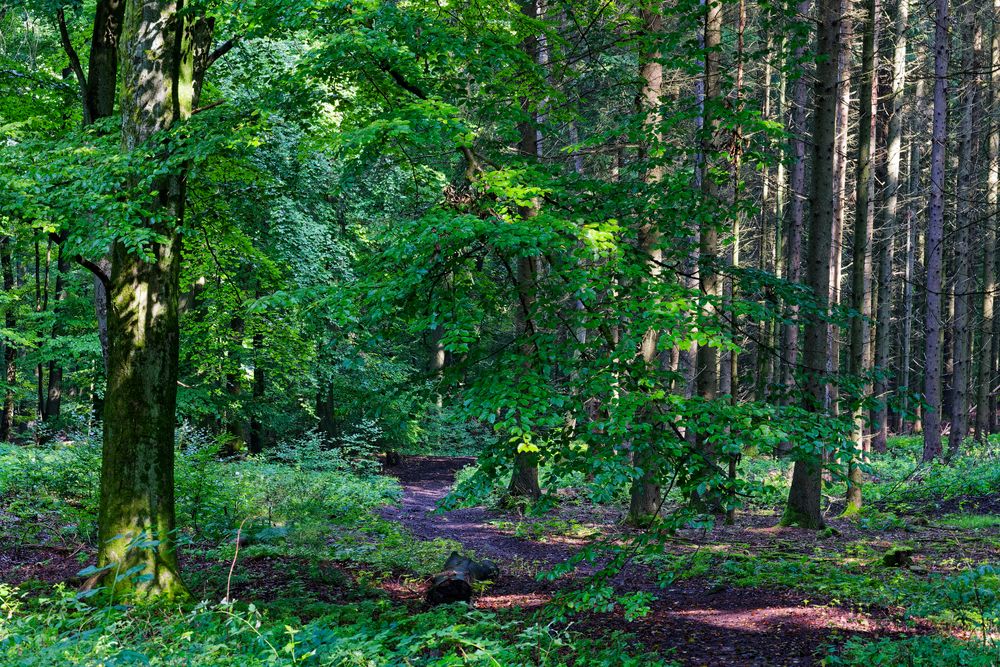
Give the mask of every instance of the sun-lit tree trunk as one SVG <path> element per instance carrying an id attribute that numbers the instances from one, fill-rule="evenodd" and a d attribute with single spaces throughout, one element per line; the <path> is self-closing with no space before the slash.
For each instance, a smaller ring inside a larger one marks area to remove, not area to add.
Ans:
<path id="1" fill-rule="evenodd" d="M 812 139 L 813 157 L 810 228 L 805 282 L 819 303 L 825 305 L 829 303 L 831 267 L 830 247 L 833 241 L 834 213 L 834 179 L 833 168 L 836 133 L 836 110 L 839 87 L 838 65 L 841 47 L 841 27 L 842 13 L 840 0 L 820 0 L 818 6 L 817 62 L 814 92 L 815 102 Z M 795 462 L 788 500 L 781 523 L 813 529 L 821 528 L 824 524 L 820 503 L 822 487 L 822 452 L 817 451 L 802 454 Z M 812 316 L 806 324 L 803 363 L 806 370 L 807 408 L 822 413 L 826 402 L 826 384 L 824 376 L 829 350 L 828 327 L 823 318 Z"/>
<path id="2" fill-rule="evenodd" d="M 995 269 L 997 236 L 995 223 L 1000 212 L 1000 123 L 997 119 L 997 106 L 1000 101 L 1000 32 L 1000 0 L 994 0 L 992 9 L 993 29 L 991 47 L 989 90 L 990 114 L 988 150 L 987 197 L 987 214 L 983 229 L 983 264 L 981 340 L 977 361 L 976 440 L 985 443 L 990 431 L 990 403 L 993 357 L 994 302 L 996 285 Z"/>
<path id="3" fill-rule="evenodd" d="M 903 418 L 899 426 L 903 432 L 908 432 L 913 417 L 909 414 L 912 408 L 908 397 L 912 387 L 913 346 L 914 330 L 913 323 L 916 316 L 916 310 L 914 300 L 917 256 L 921 254 L 919 249 L 918 218 L 920 208 L 918 201 L 921 185 L 921 149 L 925 125 L 924 118 L 926 114 L 925 84 L 923 79 L 918 79 L 915 84 L 914 100 L 910 123 L 910 148 L 908 160 L 908 194 L 906 206 L 907 248 L 904 267 L 903 288 L 903 316 L 901 340 L 900 380 L 898 385 L 906 390 L 902 399 L 902 410 Z"/>
<path id="4" fill-rule="evenodd" d="M 895 237 L 898 221 L 904 94 L 906 71 L 907 39 L 909 0 L 895 0 L 894 32 L 895 40 L 892 64 L 892 77 L 889 110 L 888 130 L 886 140 L 886 162 L 885 203 L 881 228 L 881 248 L 878 279 L 878 300 L 876 322 L 875 366 L 880 372 L 875 382 L 874 392 L 878 401 L 875 411 L 871 447 L 876 452 L 886 452 L 888 429 L 888 415 L 887 400 L 888 384 L 886 376 L 890 363 L 890 352 L 893 282 L 892 277 Z"/>
<path id="5" fill-rule="evenodd" d="M 941 395 L 942 365 L 941 354 L 943 267 L 945 163 L 947 144 L 947 97 L 949 54 L 949 27 L 948 0 L 936 0 L 934 43 L 934 82 L 932 139 L 927 236 L 925 296 L 926 300 L 925 327 L 924 400 L 928 407 L 923 416 L 923 433 L 924 437 L 923 460 L 928 461 L 942 456 L 941 429 Z"/>
<path id="6" fill-rule="evenodd" d="M 967 434 L 969 402 L 969 384 L 971 365 L 971 332 L 973 275 L 970 245 L 971 228 L 975 223 L 975 169 L 978 153 L 978 69 L 982 44 L 982 28 L 976 22 L 977 4 L 967 2 L 964 6 L 962 66 L 964 80 L 961 101 L 962 113 L 959 130 L 958 170 L 956 191 L 957 227 L 955 250 L 954 295 L 954 332 L 952 337 L 954 365 L 948 451 L 949 457 L 957 455 Z"/>
<path id="7" fill-rule="evenodd" d="M 833 168 L 834 185 L 832 242 L 829 247 L 830 259 L 829 304 L 831 309 L 841 305 L 842 294 L 844 247 L 843 239 L 848 197 L 848 178 L 851 96 L 851 84 L 839 85 L 836 112 L 836 135 Z M 839 400 L 840 384 L 837 378 L 840 372 L 841 352 L 841 327 L 833 322 L 827 322 L 829 351 L 828 349 L 825 370 L 828 376 L 825 393 L 825 402 L 832 414 L 839 414 L 840 408 Z M 838 81 L 851 82 L 853 30 L 852 0 L 841 0 L 840 42 L 843 46 L 838 57 Z"/>
<path id="8" fill-rule="evenodd" d="M 143 597 L 172 597 L 186 593 L 178 568 L 175 544 L 174 469 L 174 434 L 178 371 L 181 238 L 185 196 L 183 175 L 173 174 L 159 177 L 153 201 L 147 204 L 153 217 L 143 222 L 163 239 L 150 245 L 147 258 L 141 258 L 120 239 L 113 244 L 109 284 L 109 350 L 100 500 L 98 564 L 114 575 L 140 565 L 145 578 L 118 579 L 111 584 Z M 133 151 L 158 133 L 189 117 L 196 102 L 198 79 L 205 74 L 194 67 L 211 44 L 212 22 L 190 16 L 179 0 L 128 0 L 122 31 L 122 150 Z"/>
<path id="9" fill-rule="evenodd" d="M 874 172 L 876 111 L 878 101 L 877 54 L 881 5 L 879 0 L 867 0 L 862 52 L 859 131 L 856 170 L 856 189 L 853 245 L 851 306 L 855 314 L 851 321 L 850 336 L 850 373 L 855 377 L 864 377 L 871 370 L 869 321 L 872 314 L 872 249 L 875 209 L 875 176 Z M 854 451 L 850 453 L 846 512 L 859 511 L 862 502 L 861 491 L 862 476 L 859 464 L 865 450 L 863 409 L 860 401 L 853 410 L 852 442 Z M 863 382 L 862 397 L 870 391 L 870 384 Z"/>

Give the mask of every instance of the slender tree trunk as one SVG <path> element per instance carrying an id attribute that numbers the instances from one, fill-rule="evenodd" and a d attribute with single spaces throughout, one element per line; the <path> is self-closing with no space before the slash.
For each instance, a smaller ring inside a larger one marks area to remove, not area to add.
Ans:
<path id="1" fill-rule="evenodd" d="M 720 53 L 723 19 L 722 3 L 708 2 L 705 11 L 704 38 L 704 122 L 701 145 L 701 191 L 708 206 L 716 206 L 721 200 L 721 189 L 712 168 L 719 152 L 719 107 L 722 103 Z M 700 296 L 704 303 L 702 310 L 707 317 L 714 317 L 720 304 L 721 286 L 716 266 L 719 252 L 719 233 L 714 216 L 709 216 L 699 227 L 699 255 L 698 268 Z M 697 353 L 696 388 L 697 396 L 706 401 L 715 400 L 719 390 L 719 349 L 709 344 L 700 344 Z M 706 471 L 713 465 L 716 452 L 700 433 L 696 432 L 696 448 L 704 458 Z M 713 502 L 710 510 L 721 510 L 721 503 Z"/>
<path id="2" fill-rule="evenodd" d="M 877 404 L 873 429 L 872 449 L 879 453 L 887 451 L 888 419 L 887 397 L 888 389 L 887 374 L 890 362 L 891 319 L 892 315 L 892 270 L 899 203 L 900 168 L 902 153 L 902 122 L 903 98 L 905 86 L 909 0 L 896 0 L 894 21 L 895 43 L 893 55 L 890 112 L 886 144 L 886 169 L 884 218 L 882 224 L 881 242 L 882 250 L 879 267 L 875 367 L 880 371 L 875 386 Z"/>
<path id="3" fill-rule="evenodd" d="M 515 328 L 518 338 L 524 341 L 523 346 L 529 352 L 534 349 L 532 313 L 535 301 L 536 284 L 539 273 L 539 257 L 524 256 L 517 259 L 517 288 L 519 303 L 516 309 Z M 514 467 L 508 490 L 511 496 L 521 496 L 537 499 L 541 495 L 538 472 L 538 453 L 518 449 L 515 453 Z M 523 157 L 538 157 L 541 149 L 541 134 L 535 123 L 524 120 L 518 126 L 520 136 L 518 149 Z M 544 57 L 539 40 L 532 35 L 523 42 L 522 47 L 533 62 L 539 63 Z M 540 15 L 539 0 L 528 0 L 522 7 L 522 12 L 531 19 L 538 19 Z M 522 219 L 526 221 L 538 215 L 539 205 L 536 199 L 530 205 L 522 206 L 519 212 Z M 532 116 L 530 100 L 526 98 L 522 100 L 522 110 L 525 116 Z"/>
<path id="4" fill-rule="evenodd" d="M 60 417 L 62 392 L 63 367 L 56 359 L 49 361 L 47 398 L 45 404 L 44 421 L 56 420 Z M 51 337 L 56 340 L 60 332 L 61 304 L 67 299 L 65 277 L 69 269 L 69 263 L 60 245 L 58 249 L 54 312 L 55 320 L 53 325 Z"/>
<path id="5" fill-rule="evenodd" d="M 1000 28 L 997 24 L 1000 19 L 1000 0 L 994 0 L 992 9 L 993 27 L 991 46 L 991 70 L 989 90 L 990 108 L 989 161 L 987 179 L 987 213 L 983 237 L 984 249 L 981 342 L 978 356 L 976 426 L 975 431 L 977 442 L 986 443 L 990 431 L 990 404 L 993 358 L 994 301 L 996 286 L 995 266 L 997 237 L 996 222 L 1000 213 L 1000 124 L 997 120 L 998 91 L 1000 91 Z"/>
<path id="6" fill-rule="evenodd" d="M 875 197 L 874 167 L 876 128 L 876 110 L 878 101 L 877 60 L 877 45 L 879 40 L 881 0 L 866 0 L 866 18 L 863 40 L 858 149 L 856 169 L 856 202 L 853 247 L 852 283 L 851 301 L 855 316 L 851 319 L 850 342 L 850 373 L 856 377 L 865 377 L 871 370 L 869 322 L 872 314 L 872 244 L 874 231 Z M 846 513 L 853 513 L 860 509 L 862 501 L 862 475 L 859 463 L 864 458 L 865 444 L 864 440 L 865 430 L 863 405 L 859 400 L 853 410 L 853 451 L 850 455 Z M 865 380 L 860 398 L 864 398 L 871 386 Z"/>
<path id="7" fill-rule="evenodd" d="M 659 6 L 641 12 L 644 37 L 650 40 L 649 51 L 642 54 L 640 69 L 642 88 L 638 99 L 640 110 L 644 113 L 647 135 L 654 146 L 660 142 L 660 111 L 663 68 L 659 61 L 658 40 L 662 25 L 662 15 Z M 656 438 L 648 438 L 641 446 L 633 450 L 633 463 L 642 473 L 633 481 L 630 493 L 629 523 L 639 526 L 647 524 L 660 508 L 662 497 L 658 482 L 659 470 L 656 453 L 651 446 Z M 648 280 L 656 282 L 661 274 L 662 251 L 660 247 L 660 234 L 654 220 L 643 224 L 639 231 L 639 249 L 646 257 Z M 658 329 L 649 329 L 644 333 L 639 350 L 640 361 L 647 369 L 657 363 Z M 647 168 L 645 179 L 648 184 L 658 183 L 662 179 L 663 168 L 655 163 Z"/>
<path id="8" fill-rule="evenodd" d="M 8 339 L 4 341 L 3 351 L 5 387 L 2 408 L 0 412 L 0 443 L 9 441 L 15 418 L 17 373 L 17 349 L 12 340 Z M 13 260 L 13 236 L 0 237 L 0 271 L 4 293 L 11 295 L 15 287 Z M 16 311 L 13 302 L 8 302 L 4 309 L 4 326 L 9 331 L 15 331 L 17 326 Z"/>
<path id="9" fill-rule="evenodd" d="M 902 411 L 904 421 L 911 419 L 909 413 L 911 409 L 908 397 L 911 390 L 913 327 L 913 322 L 916 315 L 914 301 L 914 283 L 916 279 L 916 259 L 919 254 L 919 245 L 917 215 L 917 201 L 921 185 L 921 154 L 922 134 L 925 128 L 924 118 L 926 109 L 924 79 L 918 79 L 915 86 L 914 101 L 915 112 L 912 116 L 908 172 L 908 195 L 906 208 L 907 246 L 903 285 L 904 289 L 903 298 L 904 313 L 901 346 L 901 369 L 900 386 L 907 391 L 903 395 Z M 908 433 L 909 427 L 905 422 L 901 422 L 901 430 Z"/>
<path id="10" fill-rule="evenodd" d="M 789 185 L 790 199 L 787 210 L 785 277 L 788 282 L 798 284 L 802 279 L 802 247 L 805 225 L 805 203 L 808 197 L 806 182 L 806 165 L 808 84 L 809 78 L 804 71 L 795 81 L 793 88 L 789 130 L 791 135 L 792 161 L 789 173 Z M 798 363 L 799 339 L 799 307 L 796 302 L 788 306 L 788 322 L 783 326 L 782 341 L 782 374 L 781 383 L 786 392 L 790 392 L 795 383 L 795 373 Z M 804 42 L 794 48 L 793 59 L 797 67 L 804 68 L 808 44 Z M 797 11 L 800 20 L 807 20 L 810 13 L 811 0 L 804 0 L 798 4 Z"/>
<path id="11" fill-rule="evenodd" d="M 838 94 L 838 65 L 841 47 L 841 22 L 843 18 L 840 0 L 819 0 L 818 7 L 817 67 L 815 81 L 815 112 L 813 122 L 813 166 L 811 196 L 812 204 L 806 276 L 806 284 L 821 305 L 829 303 L 831 267 L 830 249 L 834 224 L 834 182 L 833 167 L 836 133 L 836 110 Z M 795 461 L 787 505 L 781 523 L 813 529 L 821 528 L 824 524 L 820 505 L 822 486 L 822 452 L 804 453 Z M 826 383 L 823 377 L 829 352 L 828 327 L 823 318 L 812 316 L 805 326 L 804 365 L 806 369 L 807 408 L 822 413 L 826 395 Z"/>
<path id="12" fill-rule="evenodd" d="M 947 96 L 949 53 L 949 27 L 948 0 L 936 0 L 934 48 L 934 89 L 931 164 L 927 237 L 925 335 L 924 400 L 928 407 L 923 416 L 923 429 L 924 439 L 923 460 L 929 461 L 942 456 L 941 429 L 941 373 L 942 291 L 945 163 L 947 144 Z"/>
<path id="13" fill-rule="evenodd" d="M 843 272 L 844 226 L 848 196 L 848 154 L 850 130 L 851 66 L 851 46 L 853 39 L 852 0 L 841 0 L 840 42 L 842 46 L 838 59 L 838 77 L 840 82 L 844 82 L 839 88 L 836 111 L 836 143 L 833 166 L 834 190 L 833 208 L 834 216 L 832 242 L 829 247 L 830 259 L 829 304 L 831 309 L 841 305 Z M 826 383 L 825 402 L 832 414 L 839 414 L 840 408 L 839 393 L 840 389 L 841 331 L 837 324 L 829 322 L 827 326 L 829 347 L 825 368 L 828 379 Z"/>
<path id="14" fill-rule="evenodd" d="M 975 163 L 978 152 L 978 75 L 979 57 L 982 46 L 982 28 L 976 24 L 976 3 L 966 3 L 964 7 L 965 17 L 963 29 L 964 38 L 963 63 L 964 84 L 962 94 L 962 115 L 959 134 L 959 161 L 957 181 L 957 230 L 955 254 L 954 304 L 955 310 L 953 344 L 954 369 L 952 390 L 953 394 L 948 450 L 949 458 L 957 455 L 967 434 L 969 402 L 969 384 L 971 364 L 971 332 L 972 304 L 971 295 L 973 284 L 970 245 L 970 231 L 974 223 Z"/>

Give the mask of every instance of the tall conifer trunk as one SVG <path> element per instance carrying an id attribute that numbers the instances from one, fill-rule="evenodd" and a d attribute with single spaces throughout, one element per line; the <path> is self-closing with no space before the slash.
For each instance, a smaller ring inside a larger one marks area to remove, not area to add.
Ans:
<path id="1" fill-rule="evenodd" d="M 864 376 L 870 371 L 871 361 L 869 354 L 870 320 L 872 313 L 872 245 L 874 226 L 875 181 L 874 171 L 876 111 L 878 96 L 878 84 L 876 76 L 880 5 L 879 0 L 867 0 L 861 69 L 862 75 L 858 147 L 856 170 L 856 199 L 853 252 L 851 306 L 856 315 L 851 319 L 850 342 L 850 373 L 856 377 Z M 858 402 L 853 411 L 853 427 L 852 438 L 854 451 L 850 454 L 847 499 L 847 512 L 857 511 L 861 506 L 861 470 L 859 466 L 865 447 L 862 403 Z M 865 381 L 862 391 L 862 397 L 869 391 L 870 387 Z"/>
<path id="2" fill-rule="evenodd" d="M 1000 123 L 997 119 L 997 105 L 1000 101 L 1000 27 L 997 23 L 1000 19 L 1000 0 L 994 0 L 992 9 L 993 29 L 991 48 L 991 71 L 989 88 L 990 110 L 989 158 L 987 180 L 987 220 L 984 226 L 984 243 L 981 343 L 979 347 L 977 376 L 976 425 L 975 433 L 977 441 L 985 443 L 990 432 L 990 405 L 993 357 L 994 300 L 996 285 L 995 267 L 997 238 L 995 221 L 1000 210 L 1000 142 Z"/>
<path id="3" fill-rule="evenodd" d="M 891 92 L 886 150 L 885 208 L 881 232 L 882 251 L 879 262 L 875 365 L 880 372 L 875 385 L 875 393 L 878 403 L 875 412 L 871 448 L 877 452 L 885 452 L 888 434 L 887 381 L 886 376 L 890 362 L 890 352 L 892 304 L 892 268 L 899 207 L 900 171 L 902 152 L 902 113 L 906 71 L 907 37 L 909 10 L 909 0 L 896 0 L 894 28 L 895 42 L 893 54 Z"/>
<path id="4" fill-rule="evenodd" d="M 941 430 L 942 390 L 942 356 L 941 352 L 943 269 L 945 160 L 947 145 L 947 96 L 949 56 L 949 13 L 948 0 L 936 0 L 934 43 L 934 81 L 932 141 L 930 173 L 928 222 L 926 242 L 925 327 L 924 400 L 928 407 L 923 415 L 923 433 L 924 437 L 923 460 L 929 461 L 942 456 Z"/>
<path id="5" fill-rule="evenodd" d="M 841 47 L 841 27 L 842 13 L 840 0 L 821 0 L 818 4 L 818 58 L 815 82 L 815 109 L 812 141 L 813 164 L 811 194 L 812 204 L 806 273 L 806 283 L 820 304 L 829 304 L 831 261 L 830 249 L 834 222 L 834 186 L 833 169 L 836 127 L 836 110 L 839 84 L 838 64 Z M 824 526 L 820 505 L 822 486 L 822 452 L 804 453 L 795 461 L 792 482 L 782 524 L 814 529 Z M 826 402 L 826 384 L 824 376 L 829 349 L 827 324 L 823 318 L 812 315 L 806 325 L 803 364 L 806 370 L 807 408 L 822 412 Z"/>

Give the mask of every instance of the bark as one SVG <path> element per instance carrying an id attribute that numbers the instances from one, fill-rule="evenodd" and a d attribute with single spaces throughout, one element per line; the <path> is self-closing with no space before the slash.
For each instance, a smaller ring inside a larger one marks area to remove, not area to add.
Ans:
<path id="1" fill-rule="evenodd" d="M 10 339 L 4 341 L 3 351 L 5 388 L 2 409 L 0 413 L 0 442 L 9 441 L 15 418 L 16 400 L 17 368 L 16 364 L 17 354 L 17 348 Z M 4 292 L 10 295 L 14 288 L 13 246 L 14 240 L 12 236 L 5 236 L 0 241 L 0 271 Z M 17 323 L 16 311 L 13 303 L 8 303 L 4 310 L 4 326 L 9 331 L 16 331 Z"/>
<path id="2" fill-rule="evenodd" d="M 942 292 L 945 162 L 947 143 L 947 96 L 949 56 L 949 11 L 948 0 L 936 0 L 934 44 L 934 82 L 932 140 L 930 173 L 925 292 L 926 297 L 925 324 L 924 402 L 929 406 L 922 418 L 924 439 L 923 460 L 929 461 L 942 456 L 941 429 L 941 374 Z"/>
<path id="3" fill-rule="evenodd" d="M 878 402 L 874 414 L 872 449 L 877 452 L 886 452 L 888 429 L 888 415 L 887 400 L 888 386 L 887 377 L 890 361 L 890 352 L 892 304 L 892 268 L 894 256 L 894 242 L 898 221 L 901 158 L 902 154 L 902 122 L 903 98 L 905 86 L 909 0 L 895 0 L 894 32 L 895 40 L 892 65 L 892 75 L 886 153 L 885 205 L 883 215 L 878 283 L 878 301 L 876 323 L 876 341 L 875 366 L 879 373 L 875 386 L 875 396 Z"/>
<path id="4" fill-rule="evenodd" d="M 831 266 L 830 246 L 833 240 L 834 212 L 834 188 L 833 167 L 836 133 L 836 112 L 838 93 L 838 65 L 841 47 L 841 28 L 842 14 L 840 0 L 820 0 L 818 4 L 818 56 L 815 83 L 815 112 L 813 120 L 813 161 L 810 226 L 806 283 L 821 306 L 829 303 Z M 824 526 L 820 505 L 822 486 L 822 452 L 802 454 L 796 461 L 786 509 L 780 523 L 814 529 Z M 822 317 L 812 316 L 806 324 L 803 362 L 806 367 L 807 408 L 821 412 L 825 403 L 826 383 L 823 377 L 828 353 L 828 327 Z"/>
<path id="5" fill-rule="evenodd" d="M 792 107 L 789 126 L 793 159 L 789 172 L 789 199 L 785 251 L 785 279 L 791 283 L 799 283 L 802 279 L 802 244 L 805 226 L 805 203 L 808 197 L 806 182 L 806 165 L 808 86 L 809 78 L 804 71 L 795 81 L 792 94 Z M 793 303 L 788 306 L 788 322 L 783 326 L 782 341 L 782 374 L 781 383 L 787 393 L 795 384 L 795 372 L 798 362 L 799 340 L 799 304 Z M 799 67 L 803 66 L 809 46 L 804 43 L 794 49 L 793 60 Z M 797 12 L 803 21 L 809 16 L 811 0 L 804 0 L 798 4 Z"/>
<path id="6" fill-rule="evenodd" d="M 45 402 L 45 410 L 42 417 L 44 421 L 56 420 L 60 417 L 62 392 L 63 367 L 57 360 L 53 359 L 49 363 L 47 398 Z M 69 263 L 61 247 L 58 250 L 54 313 L 56 319 L 53 325 L 51 336 L 52 340 L 56 340 L 59 335 L 60 329 L 61 304 L 65 301 L 67 296 L 65 282 L 65 277 L 69 269 Z"/>
<path id="7" fill-rule="evenodd" d="M 252 395 L 253 401 L 253 408 L 251 412 L 249 428 L 248 450 L 250 454 L 258 454 L 263 451 L 264 441 L 263 426 L 260 419 L 259 412 L 263 409 L 266 386 L 266 378 L 265 371 L 261 363 L 261 358 L 264 342 L 262 333 L 255 333 L 252 339 L 254 362 Z"/>
<path id="8" fill-rule="evenodd" d="M 987 205 L 987 221 L 984 225 L 983 242 L 984 246 L 981 342 L 978 357 L 975 440 L 985 444 L 990 432 L 990 404 L 993 356 L 994 301 L 996 286 L 995 266 L 997 237 L 996 224 L 1000 202 L 1000 124 L 995 117 L 1000 87 L 1000 28 L 996 25 L 1000 15 L 1000 0 L 993 0 L 993 30 L 991 46 L 991 70 L 989 90 L 991 119 L 988 144 Z"/>
<path id="9" fill-rule="evenodd" d="M 155 217 L 145 222 L 164 239 L 149 246 L 149 260 L 142 259 L 119 240 L 113 244 L 109 287 L 109 349 L 100 499 L 98 564 L 113 574 L 141 570 L 143 577 L 115 577 L 112 586 L 140 597 L 174 597 L 186 593 L 179 571 L 175 550 L 174 451 L 175 408 L 177 395 L 181 240 L 185 195 L 182 175 L 161 175 L 150 208 Z M 156 134 L 187 118 L 196 104 L 194 80 L 204 74 L 195 70 L 195 52 L 209 48 L 211 40 L 192 40 L 192 35 L 205 33 L 191 29 L 200 19 L 189 17 L 178 0 L 127 0 L 122 33 L 122 150 L 133 150 Z"/>
<path id="10" fill-rule="evenodd" d="M 981 49 L 982 33 L 981 27 L 976 25 L 976 5 L 968 2 L 964 8 L 964 45 L 962 70 L 965 78 L 961 99 L 962 113 L 959 132 L 959 158 L 957 182 L 957 230 L 955 250 L 954 305 L 953 368 L 951 419 L 948 447 L 949 458 L 958 454 L 967 433 L 969 401 L 969 381 L 971 365 L 971 294 L 973 286 L 970 245 L 970 230 L 974 224 L 975 160 L 978 153 L 977 112 L 979 53 Z"/>
<path id="11" fill-rule="evenodd" d="M 853 250 L 851 304 L 855 314 L 851 321 L 850 340 L 850 373 L 856 378 L 865 377 L 871 370 L 869 322 L 872 314 L 872 245 L 874 229 L 875 180 L 874 173 L 876 110 L 878 99 L 878 84 L 876 75 L 879 32 L 880 0 L 867 0 L 861 68 L 862 74 L 858 147 L 856 170 L 856 201 Z M 862 476 L 859 464 L 864 455 L 864 423 L 862 403 L 857 401 L 853 410 L 853 450 L 850 454 L 846 513 L 858 512 L 862 504 L 861 490 Z M 870 392 L 870 385 L 865 380 L 859 400 Z"/>
<path id="12" fill-rule="evenodd" d="M 723 198 L 722 188 L 712 167 L 722 151 L 720 144 L 720 112 L 723 101 L 721 90 L 721 44 L 723 20 L 723 3 L 708 2 L 705 12 L 704 37 L 704 100 L 701 145 L 700 184 L 704 203 L 711 208 L 718 207 Z M 719 250 L 719 230 L 715 215 L 706 216 L 699 226 L 698 268 L 699 296 L 702 301 L 701 316 L 706 321 L 719 321 L 718 314 L 722 292 L 722 285 L 717 270 Z M 706 343 L 698 346 L 696 361 L 696 395 L 706 402 L 713 401 L 719 393 L 720 375 L 718 347 Z M 714 466 L 716 453 L 710 443 L 695 431 L 695 448 L 703 459 L 706 475 Z M 719 498 L 711 498 L 705 508 L 716 513 L 723 511 Z M 703 503 L 704 498 L 696 497 L 697 503 Z"/>
<path id="13" fill-rule="evenodd" d="M 658 144 L 662 138 L 659 133 L 660 117 L 660 99 L 662 84 L 663 70 L 656 45 L 662 26 L 662 16 L 658 7 L 641 13 L 644 37 L 652 41 L 650 50 L 642 55 L 640 69 L 642 84 L 638 102 L 651 143 Z M 661 493 L 658 481 L 659 473 L 655 453 L 651 448 L 655 438 L 650 438 L 633 452 L 633 463 L 640 473 L 633 482 L 630 492 L 629 524 L 639 526 L 646 525 L 659 510 L 661 503 Z M 661 271 L 662 251 L 660 247 L 660 234 L 653 221 L 648 221 L 639 230 L 639 250 L 646 258 L 647 279 L 652 282 L 658 281 Z M 638 353 L 640 363 L 647 369 L 652 368 L 657 362 L 658 329 L 650 329 L 644 332 Z M 658 164 L 648 167 L 645 177 L 646 182 L 652 184 L 661 181 L 663 170 Z"/>
<path id="14" fill-rule="evenodd" d="M 516 288 L 519 302 L 515 310 L 515 332 L 527 356 L 531 355 L 534 349 L 533 335 L 535 326 L 532 320 L 540 258 L 533 256 L 519 256 L 517 260 Z M 535 500 L 541 496 L 538 472 L 538 453 L 518 449 L 514 455 L 514 467 L 508 490 L 511 496 L 524 496 Z M 540 130 L 526 119 L 518 124 L 519 139 L 518 150 L 523 158 L 537 158 L 541 147 Z M 532 35 L 523 41 L 522 47 L 532 61 L 538 63 L 542 52 L 538 39 Z M 539 213 L 539 202 L 535 200 L 528 205 L 519 207 L 519 215 L 526 224 Z M 522 7 L 522 11 L 529 19 L 537 19 L 540 13 L 539 0 L 528 0 Z M 525 116 L 531 116 L 531 101 L 525 98 L 520 102 Z"/>
<path id="15" fill-rule="evenodd" d="M 902 413 L 908 418 L 910 406 L 908 397 L 911 383 L 913 329 L 913 321 L 915 317 L 914 292 L 913 286 L 916 279 L 916 259 L 919 254 L 918 245 L 917 205 L 915 201 L 919 194 L 921 185 L 921 135 L 925 128 L 923 120 L 926 110 L 923 79 L 917 79 L 914 96 L 916 112 L 912 123 L 909 158 L 909 167 L 908 201 L 906 209 L 907 233 L 907 251 L 904 272 L 904 289 L 903 300 L 904 310 L 901 352 L 901 366 L 900 386 L 908 391 L 903 396 Z M 901 423 L 901 430 L 907 431 L 907 423 Z"/>
<path id="16" fill-rule="evenodd" d="M 851 86 L 847 84 L 839 87 L 836 112 L 836 144 L 833 163 L 834 187 L 833 211 L 834 215 L 832 242 L 829 247 L 830 263 L 829 303 L 831 308 L 839 306 L 841 301 L 844 223 L 847 201 L 847 178 Z M 839 414 L 839 385 L 841 333 L 839 325 L 829 322 L 828 327 L 828 350 L 825 368 L 828 377 L 825 392 L 825 402 L 832 414 Z M 841 9 L 840 42 L 843 46 L 838 57 L 838 81 L 851 82 L 851 45 L 853 41 L 852 0 L 841 0 Z"/>

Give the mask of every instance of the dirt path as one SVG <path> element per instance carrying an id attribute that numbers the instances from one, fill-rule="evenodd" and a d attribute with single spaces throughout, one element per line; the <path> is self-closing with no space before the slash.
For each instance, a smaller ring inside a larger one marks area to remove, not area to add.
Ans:
<path id="1" fill-rule="evenodd" d="M 854 635 L 881 636 L 914 632 L 888 614 L 869 614 L 834 605 L 820 606 L 795 590 L 719 589 L 706 580 L 691 580 L 667 589 L 659 589 L 646 574 L 633 569 L 620 578 L 621 590 L 648 590 L 656 596 L 649 616 L 628 622 L 620 613 L 589 615 L 575 626 L 594 632 L 621 630 L 633 633 L 643 645 L 687 666 L 770 667 L 819 664 L 821 648 Z M 398 478 L 404 491 L 401 506 L 385 510 L 384 517 L 400 522 L 419 539 L 449 538 L 500 564 L 504 577 L 475 603 L 478 608 L 533 607 L 546 603 L 558 585 L 534 581 L 533 572 L 568 558 L 580 543 L 546 542 L 518 538 L 499 529 L 490 522 L 511 517 L 485 508 L 462 509 L 442 514 L 432 514 L 437 502 L 449 492 L 456 472 L 474 461 L 468 458 L 410 457 L 388 472 Z"/>

